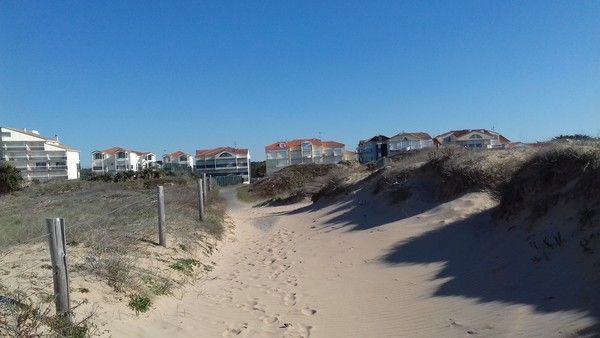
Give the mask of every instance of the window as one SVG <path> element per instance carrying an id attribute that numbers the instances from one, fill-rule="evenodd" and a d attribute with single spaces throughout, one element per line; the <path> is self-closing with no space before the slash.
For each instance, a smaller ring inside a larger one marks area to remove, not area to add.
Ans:
<path id="1" fill-rule="evenodd" d="M 183 162 L 187 161 L 187 157 L 186 156 L 182 156 L 178 159 L 181 161 L 185 161 Z"/>
<path id="2" fill-rule="evenodd" d="M 123 152 L 118 152 L 117 154 L 117 158 L 120 159 L 126 159 L 127 157 L 127 153 Z"/>
<path id="3" fill-rule="evenodd" d="M 36 167 L 47 167 L 47 163 L 45 162 L 36 162 Z"/>
<path id="4" fill-rule="evenodd" d="M 54 163 L 56 164 L 54 165 L 59 166 L 66 166 L 66 162 L 64 161 L 59 161 Z"/>
<path id="5" fill-rule="evenodd" d="M 234 156 L 230 153 L 225 152 L 219 155 L 220 158 L 225 157 L 232 157 Z"/>
<path id="6" fill-rule="evenodd" d="M 99 160 L 103 159 L 103 154 L 101 153 L 94 153 L 94 160 Z"/>
<path id="7" fill-rule="evenodd" d="M 1 132 L 1 135 L 0 136 L 5 137 L 11 137 L 11 133 L 9 132 Z"/>
<path id="8" fill-rule="evenodd" d="M 470 136 L 470 139 L 482 139 L 482 136 L 477 134 L 473 134 L 475 135 Z"/>
<path id="9" fill-rule="evenodd" d="M 153 161 L 153 155 L 150 154 L 149 156 L 148 154 L 146 159 L 151 161 L 152 159 Z"/>

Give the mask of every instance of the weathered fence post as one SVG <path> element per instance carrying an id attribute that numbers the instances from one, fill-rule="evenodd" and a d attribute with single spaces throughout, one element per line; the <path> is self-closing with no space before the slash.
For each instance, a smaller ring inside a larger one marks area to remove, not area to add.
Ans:
<path id="1" fill-rule="evenodd" d="M 204 211 L 205 213 L 204 207 L 205 209 L 204 202 L 204 191 L 203 182 L 202 178 L 197 180 L 198 190 L 198 199 L 199 217 L 201 221 L 204 220 Z"/>
<path id="2" fill-rule="evenodd" d="M 205 199 L 204 197 L 204 200 L 206 204 L 208 201 L 208 187 L 207 189 L 208 183 L 208 179 L 206 173 L 203 173 L 203 185 L 204 189 L 203 190 Z"/>
<path id="3" fill-rule="evenodd" d="M 53 269 L 53 278 L 55 302 L 57 314 L 64 317 L 70 321 L 71 317 L 69 286 L 67 264 L 66 242 L 64 228 L 65 230 L 65 224 L 64 219 L 58 218 L 46 219 L 47 228 L 49 235 L 49 241 L 50 251 Z"/>
<path id="4" fill-rule="evenodd" d="M 164 190 L 163 186 L 157 186 L 158 204 L 158 219 L 159 241 L 159 245 L 166 247 L 166 233 L 165 231 L 166 223 L 164 200 Z"/>

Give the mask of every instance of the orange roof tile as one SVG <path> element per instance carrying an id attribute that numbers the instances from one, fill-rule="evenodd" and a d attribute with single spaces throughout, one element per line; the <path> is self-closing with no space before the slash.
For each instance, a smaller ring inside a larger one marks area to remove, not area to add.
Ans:
<path id="1" fill-rule="evenodd" d="M 196 156 L 201 157 L 211 157 L 223 152 L 228 152 L 239 155 L 247 155 L 248 153 L 248 149 L 246 148 L 242 148 L 222 147 L 216 147 L 218 148 L 208 149 L 201 149 L 196 151 Z"/>

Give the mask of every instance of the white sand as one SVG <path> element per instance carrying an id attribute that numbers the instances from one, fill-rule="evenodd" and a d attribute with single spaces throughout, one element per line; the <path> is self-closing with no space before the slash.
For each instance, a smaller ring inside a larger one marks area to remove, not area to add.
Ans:
<path id="1" fill-rule="evenodd" d="M 231 207 L 230 214 L 236 225 L 234 233 L 213 258 L 217 265 L 208 278 L 188 287 L 180 298 L 161 297 L 150 312 L 137 318 L 129 311 L 114 313 L 105 328 L 115 337 L 194 337 L 239 336 L 260 337 L 272 336 L 299 337 L 446 337 L 475 335 L 512 337 L 517 336 L 543 337 L 575 335 L 577 331 L 595 325 L 595 319 L 582 307 L 570 306 L 580 301 L 578 291 L 568 295 L 569 299 L 560 299 L 564 280 L 576 276 L 561 274 L 557 277 L 531 262 L 522 233 L 509 234 L 519 241 L 496 241 L 486 212 L 495 203 L 484 193 L 470 194 L 451 202 L 430 209 L 420 204 L 411 209 L 396 209 L 378 204 L 377 199 L 358 198 L 318 209 L 308 203 L 279 207 L 255 208 L 233 201 L 233 191 L 226 191 Z M 544 287 L 529 284 L 548 280 Z"/>

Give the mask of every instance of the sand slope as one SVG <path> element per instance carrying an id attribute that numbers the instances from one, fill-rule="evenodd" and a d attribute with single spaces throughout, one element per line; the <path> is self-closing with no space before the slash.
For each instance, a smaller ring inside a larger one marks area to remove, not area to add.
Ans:
<path id="1" fill-rule="evenodd" d="M 400 209 L 387 206 L 378 199 L 359 194 L 331 205 L 306 203 L 277 207 L 255 208 L 235 202 L 232 191 L 224 191 L 236 229 L 214 258 L 217 265 L 208 278 L 188 287 L 180 298 L 161 298 L 151 312 L 137 318 L 129 313 L 116 314 L 105 327 L 114 336 L 165 337 L 243 336 L 256 337 L 363 337 L 512 336 L 546 337 L 591 334 L 596 323 L 597 301 L 590 286 L 598 285 L 586 271 L 586 262 L 581 262 L 582 268 L 557 270 L 555 265 L 533 263 L 523 231 L 500 229 L 491 225 L 489 210 L 496 203 L 484 193 L 473 193 L 444 204 L 421 201 Z M 570 264 L 571 254 L 555 255 L 560 264 Z"/>

